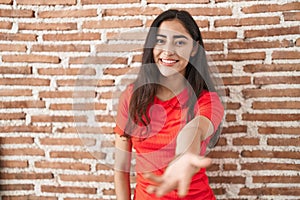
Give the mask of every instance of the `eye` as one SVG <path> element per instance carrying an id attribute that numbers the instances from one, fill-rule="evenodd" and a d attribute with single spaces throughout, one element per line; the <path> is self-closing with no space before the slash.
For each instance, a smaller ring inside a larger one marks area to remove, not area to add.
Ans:
<path id="1" fill-rule="evenodd" d="M 158 44 L 164 44 L 165 42 L 165 40 L 160 38 L 156 38 L 156 44 L 160 45 Z"/>
<path id="2" fill-rule="evenodd" d="M 178 46 L 182 46 L 186 44 L 186 42 L 182 40 L 177 40 L 179 41 L 175 41 L 175 45 Z"/>

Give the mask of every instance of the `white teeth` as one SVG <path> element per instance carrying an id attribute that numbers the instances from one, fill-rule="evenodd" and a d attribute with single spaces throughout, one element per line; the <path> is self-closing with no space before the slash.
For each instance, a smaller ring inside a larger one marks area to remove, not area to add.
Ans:
<path id="1" fill-rule="evenodd" d="M 162 62 L 169 64 L 177 63 L 176 62 L 176 60 L 170 60 L 162 59 Z"/>

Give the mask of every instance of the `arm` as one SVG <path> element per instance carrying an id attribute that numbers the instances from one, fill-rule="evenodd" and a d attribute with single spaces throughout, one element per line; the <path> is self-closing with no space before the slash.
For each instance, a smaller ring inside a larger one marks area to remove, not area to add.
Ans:
<path id="1" fill-rule="evenodd" d="M 115 156 L 115 172 L 114 176 L 115 190 L 117 198 L 117 200 L 130 200 L 131 198 L 130 177 L 130 171 L 131 155 L 131 151 L 132 145 L 130 139 L 123 137 L 122 137 L 118 134 L 116 134 L 115 145 L 116 149 Z"/>
<path id="2" fill-rule="evenodd" d="M 209 119 L 203 116 L 196 116 L 196 117 L 187 124 L 186 124 L 177 137 L 176 154 L 176 159 L 171 162 L 162 176 L 156 176 L 152 174 L 146 174 L 146 177 L 158 184 L 157 186 L 152 186 L 148 187 L 148 193 L 155 193 L 159 197 L 175 189 L 178 189 L 178 196 L 184 197 L 188 190 L 190 182 L 194 174 L 198 172 L 200 168 L 208 167 L 211 163 L 211 159 L 205 158 L 199 156 L 200 153 L 201 141 L 213 134 L 214 130 L 213 126 Z"/>

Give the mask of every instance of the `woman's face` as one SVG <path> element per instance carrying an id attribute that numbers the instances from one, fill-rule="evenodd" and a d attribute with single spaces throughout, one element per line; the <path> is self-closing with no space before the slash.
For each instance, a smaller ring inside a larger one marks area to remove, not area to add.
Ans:
<path id="1" fill-rule="evenodd" d="M 177 19 L 162 22 L 158 29 L 156 37 L 156 44 L 153 50 L 153 56 L 156 64 L 161 74 L 166 77 L 173 75 L 177 73 L 185 74 L 185 70 L 191 56 L 195 55 L 197 49 L 193 45 L 193 40 L 188 32 L 182 24 Z"/>

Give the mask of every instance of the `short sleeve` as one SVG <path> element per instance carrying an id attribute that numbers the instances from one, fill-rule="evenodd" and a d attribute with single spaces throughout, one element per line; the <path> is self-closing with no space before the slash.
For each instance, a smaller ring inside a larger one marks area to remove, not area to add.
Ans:
<path id="1" fill-rule="evenodd" d="M 128 115 L 129 105 L 132 93 L 132 87 L 131 85 L 127 87 L 125 91 L 123 91 L 119 99 L 118 108 L 117 110 L 116 125 L 114 128 L 114 132 L 120 135 L 123 135 L 128 119 Z"/>
<path id="2" fill-rule="evenodd" d="M 206 90 L 204 90 L 198 99 L 197 104 L 195 107 L 195 113 L 196 117 L 198 115 L 203 116 L 209 119 L 212 123 L 215 131 L 217 130 L 223 118 L 224 112 L 224 108 L 217 93 L 215 92 L 210 92 Z"/>

